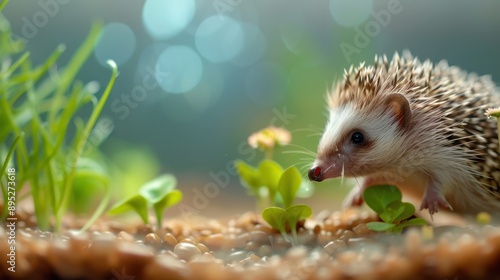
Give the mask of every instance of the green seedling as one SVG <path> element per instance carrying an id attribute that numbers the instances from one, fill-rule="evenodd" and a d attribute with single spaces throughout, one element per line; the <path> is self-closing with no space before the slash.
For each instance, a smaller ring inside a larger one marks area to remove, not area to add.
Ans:
<path id="1" fill-rule="evenodd" d="M 366 189 L 363 194 L 363 198 L 367 205 L 379 215 L 383 222 L 373 222 L 367 223 L 367 227 L 372 230 L 384 232 L 399 233 L 407 226 L 417 226 L 426 225 L 427 223 L 423 218 L 411 218 L 415 212 L 415 208 L 411 203 L 402 202 L 402 195 L 397 187 L 388 185 L 379 185 L 377 186 L 373 186 Z"/>
<path id="2" fill-rule="evenodd" d="M 312 210 L 308 205 L 298 204 L 286 209 L 278 207 L 269 207 L 263 210 L 262 215 L 263 219 L 270 225 L 274 228 L 280 231 L 283 237 L 294 245 L 298 245 L 298 240 L 296 228 L 297 224 L 300 220 L 308 218 L 312 215 Z M 292 234 L 292 239 L 287 234 L 287 227 L 289 228 Z"/>
<path id="3" fill-rule="evenodd" d="M 293 200 L 294 196 L 305 197 L 309 197 L 313 191 L 313 186 L 308 182 L 301 183 L 301 177 L 299 181 L 296 177 L 289 180 L 299 182 L 299 184 L 293 193 L 293 198 L 287 197 L 283 197 L 278 190 L 279 185 L 279 181 L 284 172 L 282 167 L 276 162 L 272 160 L 272 156 L 276 148 L 290 144 L 291 138 L 291 134 L 286 129 L 271 126 L 252 134 L 248 139 L 248 144 L 253 148 L 265 152 L 265 159 L 261 161 L 256 168 L 240 160 L 235 160 L 235 166 L 241 180 L 242 185 L 247 188 L 249 194 L 257 198 L 258 209 L 263 209 L 269 206 L 282 206 L 289 207 L 287 201 Z M 300 176 L 297 171 L 297 176 Z M 290 195 L 290 193 L 285 194 Z"/>
<path id="4" fill-rule="evenodd" d="M 271 160 L 266 159 L 261 162 L 257 168 L 249 165 L 242 161 L 238 160 L 235 162 L 236 170 L 240 176 L 242 185 L 246 187 L 250 195 L 257 197 L 260 208 L 265 208 L 264 205 L 275 205 L 277 200 L 279 200 L 276 196 L 278 188 L 278 183 L 283 173 L 282 167 L 277 163 Z"/>
<path id="5" fill-rule="evenodd" d="M 105 192 L 103 198 L 88 222 L 93 222 L 105 209 L 111 193 L 105 178 L 107 174 L 91 170 L 92 166 L 83 166 L 85 159 L 90 157 L 90 151 L 96 151 L 97 145 L 88 141 L 92 134 L 101 112 L 110 94 L 118 73 L 115 63 L 110 60 L 111 76 L 105 89 L 99 98 L 95 81 L 84 85 L 75 78 L 87 59 L 91 55 L 101 30 L 101 23 L 94 24 L 87 38 L 65 66 L 57 62 L 66 47 L 60 45 L 40 66 L 34 66 L 30 58 L 30 53 L 24 50 L 23 41 L 13 39 L 8 21 L 0 14 L 0 56 L 2 60 L 2 71 L 0 71 L 0 144 L 0 156 L 4 166 L 16 167 L 16 191 L 18 200 L 29 198 L 33 200 L 35 214 L 39 229 L 50 230 L 53 220 L 56 232 L 60 230 L 64 215 L 71 206 L 70 200 L 75 196 L 75 186 L 87 189 L 84 184 L 100 181 Z M 83 107 L 91 108 L 89 117 L 77 116 Z M 88 199 L 94 201 L 97 194 L 80 198 L 80 203 L 92 203 Z M 5 182 L 0 180 L 2 192 L 5 193 Z M 29 186 L 29 192 L 22 192 L 25 186 Z M 15 151 L 7 157 L 7 151 Z M 8 2 L 3 1 L 0 9 Z M 73 127 L 75 132 L 68 136 Z"/>
<path id="6" fill-rule="evenodd" d="M 136 212 L 141 218 L 145 224 L 149 224 L 148 209 L 150 206 L 155 214 L 157 222 L 157 229 L 161 228 L 163 219 L 162 216 L 164 211 L 169 207 L 171 207 L 177 204 L 181 201 L 183 196 L 181 191 L 175 189 L 177 181 L 174 176 L 167 174 L 159 177 L 145 184 L 139 189 L 139 193 L 114 205 L 109 211 L 108 213 L 112 215 L 120 214 L 131 210 Z"/>
<path id="7" fill-rule="evenodd" d="M 297 245 L 298 241 L 296 229 L 297 224 L 300 220 L 308 218 L 312 215 L 312 210 L 309 206 L 301 204 L 293 205 L 295 197 L 301 185 L 302 178 L 296 167 L 290 167 L 283 172 L 279 179 L 277 186 L 277 191 L 282 197 L 284 208 L 278 207 L 269 207 L 263 210 L 262 215 L 263 219 L 267 222 L 274 228 L 280 231 L 285 239 L 291 241 L 293 245 Z M 289 228 L 292 234 L 292 238 L 289 238 L 287 234 L 287 227 Z"/>

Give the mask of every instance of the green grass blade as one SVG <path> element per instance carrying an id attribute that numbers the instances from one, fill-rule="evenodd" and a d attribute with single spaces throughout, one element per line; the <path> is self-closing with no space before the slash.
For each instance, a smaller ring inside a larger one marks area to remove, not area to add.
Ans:
<path id="1" fill-rule="evenodd" d="M 49 111 L 48 123 L 53 123 L 54 120 L 58 111 L 57 108 L 60 108 L 63 99 L 63 95 L 67 90 L 71 84 L 77 74 L 89 56 L 92 52 L 97 41 L 102 27 L 102 23 L 98 22 L 92 25 L 90 33 L 86 39 L 82 44 L 70 61 L 64 71 L 64 74 L 62 75 L 60 85 L 57 89 L 54 95 L 54 101 L 52 105 L 53 110 Z"/>
<path id="2" fill-rule="evenodd" d="M 91 225 L 95 223 L 95 222 L 104 212 L 111 198 L 112 192 L 111 188 L 109 186 L 108 178 L 103 176 L 102 175 L 101 180 L 105 189 L 105 194 L 103 200 L 102 200 L 93 214 L 86 223 L 80 230 L 80 232 L 83 232 L 89 229 Z"/>
<path id="3" fill-rule="evenodd" d="M 8 164 L 14 152 L 14 151 L 22 136 L 23 135 L 18 135 L 15 139 L 13 143 L 10 148 L 6 158 L 2 166 L 1 172 L 0 175 L 0 183 L 2 180 L 2 178 L 8 166 Z M 0 187 L 1 187 L 4 201 L 2 214 L 1 218 L 2 222 L 6 217 L 8 212 L 8 202 L 7 204 L 8 198 L 6 186 L 3 185 L 3 182 Z"/>
<path id="4" fill-rule="evenodd" d="M 60 225 L 62 221 L 62 216 L 68 204 L 70 195 L 71 193 L 76 164 L 79 155 L 81 155 L 89 137 L 92 129 L 96 122 L 110 94 L 117 76 L 118 76 L 118 73 L 116 65 L 113 61 L 108 61 L 108 63 L 112 69 L 112 74 L 107 86 L 103 94 L 98 103 L 92 112 L 90 117 L 82 133 L 82 137 L 77 140 L 75 150 L 77 156 L 74 157 L 70 170 L 66 179 L 64 183 L 62 197 L 57 209 L 56 210 L 56 230 L 59 230 Z"/>
<path id="5" fill-rule="evenodd" d="M 0 11 L 3 11 L 3 9 L 5 6 L 9 1 L 10 0 L 3 0 L 0 4 Z"/>
<path id="6" fill-rule="evenodd" d="M 29 58 L 30 54 L 29 52 L 26 52 L 13 64 L 3 73 L 0 74 L 0 78 L 3 80 L 7 79 L 8 78 Z"/>

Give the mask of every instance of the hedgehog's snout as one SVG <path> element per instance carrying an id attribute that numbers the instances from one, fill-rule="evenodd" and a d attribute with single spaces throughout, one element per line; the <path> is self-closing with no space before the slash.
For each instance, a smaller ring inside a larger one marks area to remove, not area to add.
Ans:
<path id="1" fill-rule="evenodd" d="M 323 174 L 322 170 L 320 166 L 314 166 L 309 170 L 308 175 L 309 180 L 314 181 L 320 182 L 323 181 L 323 177 L 322 174 Z"/>

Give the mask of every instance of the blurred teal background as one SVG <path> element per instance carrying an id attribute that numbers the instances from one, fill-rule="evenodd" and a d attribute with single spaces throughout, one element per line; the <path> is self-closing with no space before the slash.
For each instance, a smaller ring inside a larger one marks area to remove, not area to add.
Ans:
<path id="1" fill-rule="evenodd" d="M 214 180 L 210 173 L 228 172 L 231 187 L 223 189 L 225 194 L 239 198 L 244 191 L 236 176 L 230 174 L 227 165 L 238 158 L 254 164 L 261 158 L 245 145 L 247 135 L 271 124 L 284 127 L 293 132 L 293 143 L 314 151 L 319 137 L 307 129 L 321 130 L 326 120 L 324 96 L 334 81 L 340 79 L 345 67 L 365 61 L 372 63 L 374 54 L 387 54 L 390 58 L 395 51 L 409 50 L 421 59 L 430 59 L 435 62 L 445 58 L 451 64 L 482 75 L 491 74 L 494 81 L 500 81 L 500 1 L 420 1 L 402 0 L 398 1 L 340 0 L 318 1 L 280 0 L 159 0 L 137 1 L 109 0 L 104 1 L 42 0 L 38 1 L 11 1 L 3 12 L 11 22 L 13 34 L 25 41 L 34 61 L 40 63 L 62 42 L 68 47 L 61 59 L 64 63 L 84 39 L 93 21 L 100 20 L 106 25 L 93 55 L 78 78 L 85 81 L 95 80 L 104 86 L 110 73 L 104 62 L 112 58 L 118 63 L 120 75 L 102 116 L 111 120 L 114 126 L 110 136 L 102 145 L 103 154 L 112 158 L 117 166 L 126 172 L 138 174 L 137 184 L 163 172 L 174 173 L 179 179 L 181 189 L 187 192 Z M 277 158 L 285 166 L 297 163 L 303 155 L 278 154 Z M 329 195 L 315 195 L 312 199 L 319 205 L 331 205 Z M 336 193 L 331 183 L 322 183 L 317 191 Z M 234 200 L 223 206 L 239 205 L 241 200 Z"/>

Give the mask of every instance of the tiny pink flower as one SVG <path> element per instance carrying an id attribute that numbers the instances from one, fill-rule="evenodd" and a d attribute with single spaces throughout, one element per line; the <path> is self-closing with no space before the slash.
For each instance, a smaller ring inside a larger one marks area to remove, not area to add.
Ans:
<path id="1" fill-rule="evenodd" d="M 256 148 L 263 150 L 267 150 L 272 149 L 276 146 L 283 146 L 289 144 L 291 140 L 291 135 L 289 131 L 283 128 L 271 126 L 254 133 L 248 138 L 248 142 L 251 147 Z"/>

